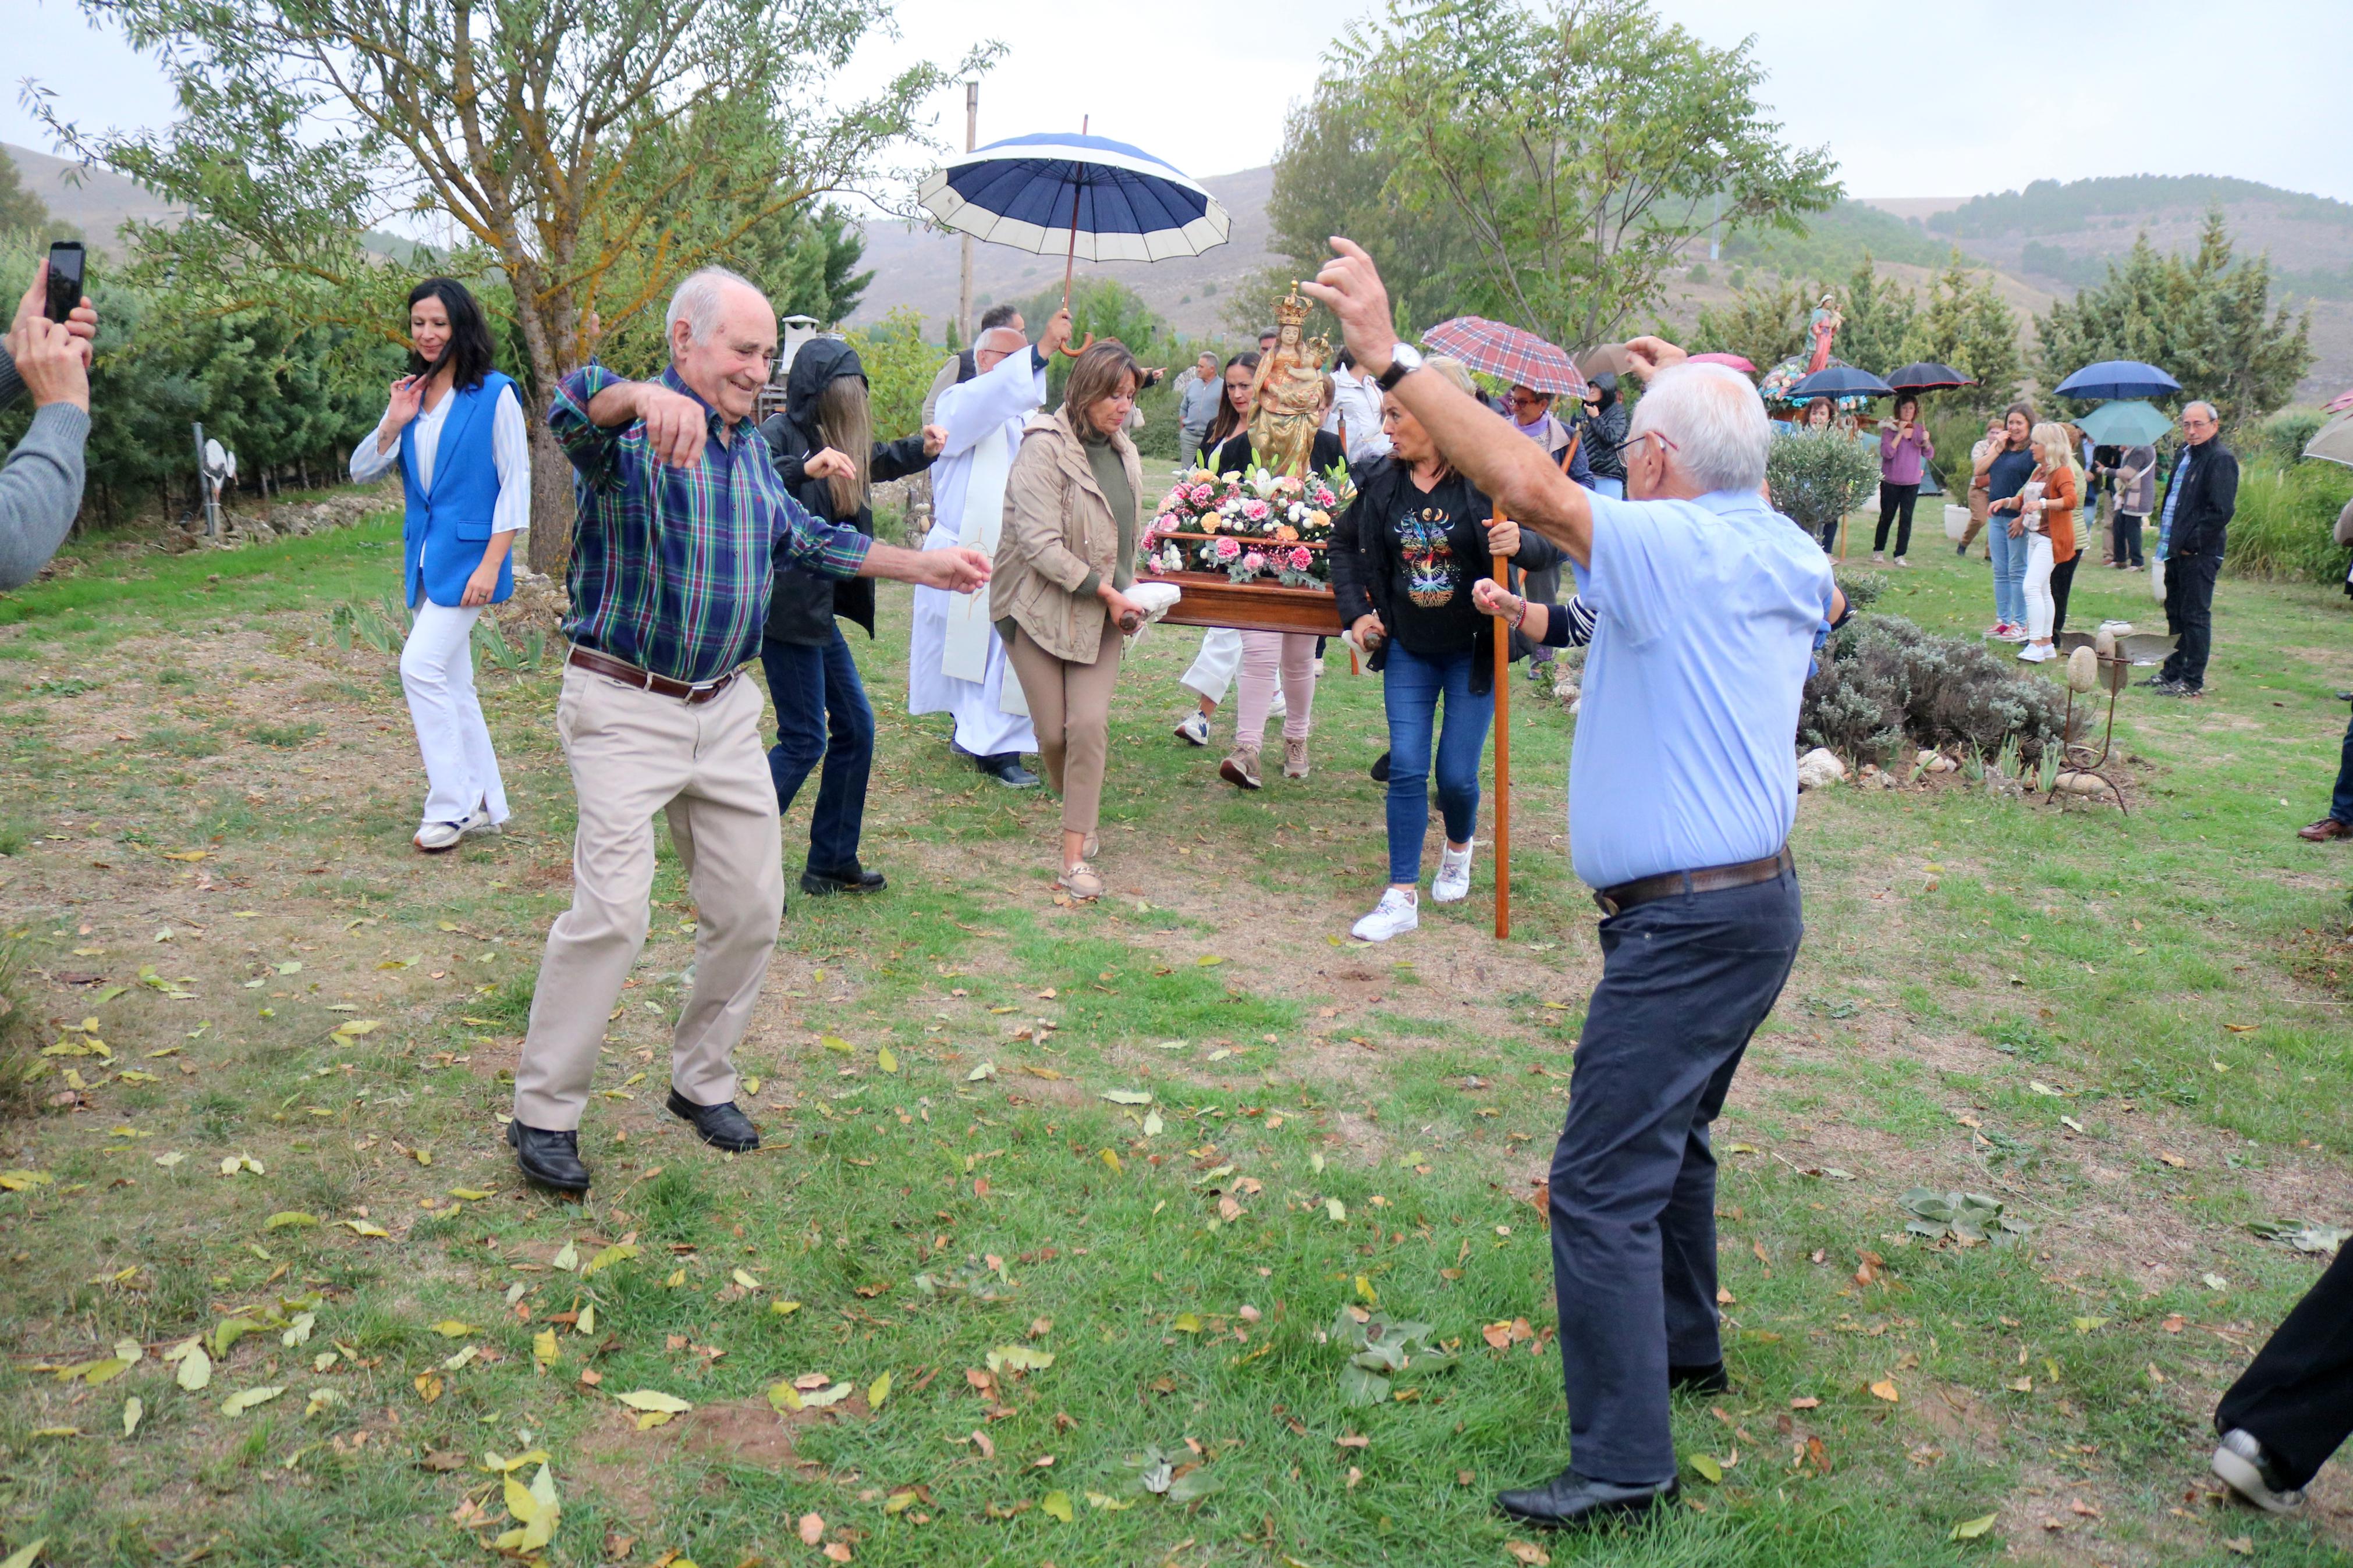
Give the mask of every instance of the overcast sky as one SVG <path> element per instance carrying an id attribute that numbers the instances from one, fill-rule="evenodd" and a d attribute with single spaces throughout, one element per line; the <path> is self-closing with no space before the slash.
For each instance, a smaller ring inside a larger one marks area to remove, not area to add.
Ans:
<path id="1" fill-rule="evenodd" d="M 1752 32 L 1767 77 L 1763 94 L 1797 143 L 1831 145 L 1851 194 L 1866 196 L 1959 196 L 2019 186 L 2033 179 L 2145 173 L 2230 174 L 2353 201 L 2353 100 L 2343 80 L 2353 49 L 2353 0 L 2246 0 L 2222 6 L 2183 0 L 1897 0 L 1885 4 L 1842 0 L 1655 0 L 1662 13 L 1725 47 Z M 903 37 L 863 50 L 847 85 L 871 85 L 918 53 L 947 62 L 983 37 L 1009 45 L 1008 58 L 982 85 L 982 141 L 1029 131 L 1073 129 L 1089 114 L 1097 132 L 1133 142 L 1198 175 L 1222 174 L 1267 163 L 1278 148 L 1285 107 L 1306 94 L 1329 39 L 1363 6 L 1355 0 L 898 0 Z M 0 0 L 0 33 L 9 39 L 0 140 L 50 151 L 50 143 L 17 100 L 24 76 L 52 89 L 66 115 L 100 127 L 162 122 L 172 111 L 160 75 L 112 34 L 92 28 L 70 0 Z M 939 103 L 941 137 L 962 145 L 962 92 Z"/>

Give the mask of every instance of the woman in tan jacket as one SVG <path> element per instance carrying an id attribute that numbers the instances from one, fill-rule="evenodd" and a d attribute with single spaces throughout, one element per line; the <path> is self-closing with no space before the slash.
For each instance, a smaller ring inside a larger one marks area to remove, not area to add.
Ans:
<path id="1" fill-rule="evenodd" d="M 1124 592 L 1132 585 L 1142 484 L 1139 456 L 1124 431 L 1142 375 L 1126 347 L 1108 340 L 1082 354 L 1071 372 L 1063 405 L 1051 415 L 1035 415 L 1027 426 L 1007 484 L 1004 521 L 990 585 L 997 627 L 1028 703 L 1050 781 L 1063 800 L 1061 873 L 1054 884 L 1078 900 L 1097 899 L 1104 885 L 1091 865 L 1108 749 L 1108 715 L 1124 632 L 1141 624 L 1143 613 Z"/>

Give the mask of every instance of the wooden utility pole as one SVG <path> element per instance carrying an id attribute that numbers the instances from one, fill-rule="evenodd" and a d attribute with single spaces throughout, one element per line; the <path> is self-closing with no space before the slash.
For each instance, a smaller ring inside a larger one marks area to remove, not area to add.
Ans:
<path id="1" fill-rule="evenodd" d="M 973 336 L 973 286 L 974 238 L 968 232 L 961 236 L 961 265 L 958 310 L 956 320 L 959 342 L 965 347 L 971 346 Z M 978 82 L 975 80 L 966 83 L 966 152 L 973 152 L 976 146 Z"/>

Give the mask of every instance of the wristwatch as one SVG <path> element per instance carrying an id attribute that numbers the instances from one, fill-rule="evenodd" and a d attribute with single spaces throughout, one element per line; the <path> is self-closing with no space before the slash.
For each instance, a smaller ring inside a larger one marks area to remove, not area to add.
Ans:
<path id="1" fill-rule="evenodd" d="M 1404 377 L 1423 366 L 1423 358 L 1414 347 L 1401 341 L 1392 344 L 1390 366 L 1376 379 L 1376 384 L 1384 393 L 1392 391 Z"/>

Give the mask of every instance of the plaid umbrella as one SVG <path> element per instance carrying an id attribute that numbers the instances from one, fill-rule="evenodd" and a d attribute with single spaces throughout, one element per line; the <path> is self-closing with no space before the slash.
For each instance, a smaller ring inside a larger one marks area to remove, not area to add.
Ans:
<path id="1" fill-rule="evenodd" d="M 1429 330 L 1421 340 L 1430 350 L 1457 358 L 1471 367 L 1539 392 L 1583 396 L 1586 382 L 1564 350 L 1514 326 L 1474 316 L 1450 319 Z"/>

